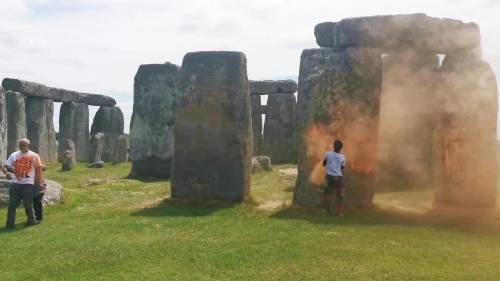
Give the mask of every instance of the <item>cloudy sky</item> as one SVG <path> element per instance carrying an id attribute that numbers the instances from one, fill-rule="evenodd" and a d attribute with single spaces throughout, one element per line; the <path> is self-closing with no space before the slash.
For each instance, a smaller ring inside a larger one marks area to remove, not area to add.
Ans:
<path id="1" fill-rule="evenodd" d="M 248 60 L 248 74 L 250 79 L 272 79 L 298 76 L 299 59 L 302 49 L 316 47 L 313 31 L 315 24 L 325 21 L 337 21 L 343 18 L 372 15 L 422 12 L 431 16 L 455 18 L 478 23 L 481 27 L 484 57 L 500 76 L 500 5 L 498 0 L 420 0 L 410 1 L 330 0 L 286 1 L 282 0 L 246 1 L 215 0 L 211 1 L 193 0 L 176 1 L 167 0 L 1 0 L 0 31 L 0 78 L 12 77 L 35 81 L 51 86 L 110 95 L 116 98 L 125 115 L 127 132 L 132 111 L 133 93 L 133 78 L 140 64 L 172 62 L 180 65 L 185 52 L 204 50 L 237 50 L 245 53 Z"/>

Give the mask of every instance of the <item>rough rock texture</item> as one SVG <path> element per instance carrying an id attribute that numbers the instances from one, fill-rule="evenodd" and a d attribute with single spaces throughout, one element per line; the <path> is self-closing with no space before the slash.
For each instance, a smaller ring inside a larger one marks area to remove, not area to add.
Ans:
<path id="1" fill-rule="evenodd" d="M 174 149 L 174 137 L 175 109 L 180 97 L 180 93 L 177 87 L 177 80 L 180 68 L 176 65 L 167 63 L 161 64 L 141 65 L 134 79 L 134 106 L 130 129 L 130 158 L 132 162 L 132 167 L 131 176 L 150 176 L 162 178 L 170 178 L 171 174 Z"/>
<path id="2" fill-rule="evenodd" d="M 245 199 L 249 193 L 251 168 L 252 136 L 250 98 L 245 55 L 239 52 L 198 52 L 187 54 L 184 58 L 179 80 L 180 89 L 183 95 L 176 113 L 175 140 L 175 151 L 172 188 L 172 197 L 199 200 L 207 200 L 240 201 Z"/>
<path id="3" fill-rule="evenodd" d="M 8 140 L 7 133 L 8 129 L 7 127 L 6 104 L 6 100 L 4 91 L 2 87 L 0 87 L 0 161 L 3 161 L 8 157 L 7 152 L 7 146 Z"/>
<path id="4" fill-rule="evenodd" d="M 489 208 L 495 206 L 497 197 L 496 180 L 496 134 L 498 103 L 496 79 L 494 73 L 489 65 L 473 55 L 464 53 L 447 56 L 442 65 L 442 75 L 440 95 L 437 102 L 440 106 L 441 111 L 436 129 L 435 146 L 437 163 L 435 172 L 437 189 L 435 203 L 448 206 L 478 208 Z"/>
<path id="5" fill-rule="evenodd" d="M 128 138 L 126 135 L 122 135 L 118 137 L 117 136 L 116 141 L 113 150 L 112 159 L 112 163 L 114 164 L 123 163 L 127 162 L 128 158 Z"/>
<path id="6" fill-rule="evenodd" d="M 263 152 L 265 155 L 269 155 L 275 164 L 291 163 L 295 163 L 297 159 L 296 138 L 296 123 L 295 119 L 296 111 L 296 99 L 294 94 L 275 94 L 269 96 L 267 102 L 267 112 L 264 126 L 263 147 Z"/>
<path id="7" fill-rule="evenodd" d="M 124 119 L 123 114 L 120 108 L 116 106 L 101 106 L 94 116 L 90 134 L 93 136 L 94 135 L 99 132 L 104 133 L 110 133 L 119 135 L 123 134 L 124 130 Z"/>
<path id="8" fill-rule="evenodd" d="M 331 22 L 320 23 L 315 28 L 315 34 L 318 45 L 322 47 L 335 47 L 339 48 L 350 47 L 367 47 L 378 48 L 385 53 L 409 48 L 432 53 L 447 53 L 464 49 L 472 49 L 480 46 L 480 33 L 478 25 L 474 23 L 464 23 L 458 20 L 436 18 L 428 16 L 424 14 L 410 14 L 408 15 L 396 15 L 353 18 L 344 19 L 337 23 Z"/>
<path id="9" fill-rule="evenodd" d="M 87 166 L 90 168 L 104 168 L 105 163 L 102 161 L 98 161 L 93 163 L 92 163 Z"/>
<path id="10" fill-rule="evenodd" d="M 377 180 L 376 190 L 403 190 L 426 189 L 432 186 L 432 171 L 433 155 L 432 151 L 433 133 L 436 122 L 436 113 L 440 105 L 436 101 L 436 85 L 439 67 L 439 59 L 437 55 L 411 52 L 407 51 L 388 55 L 383 58 L 383 74 L 379 134 Z"/>
<path id="11" fill-rule="evenodd" d="M 69 139 L 73 140 L 76 151 L 76 161 L 86 162 L 88 160 L 90 136 L 89 131 L 89 108 L 87 104 L 68 102 L 70 103 L 63 103 L 60 109 L 59 122 L 59 132 L 58 139 L 64 141 L 65 139 Z M 58 151 L 60 159 L 66 149 L 61 146 L 60 145 Z"/>
<path id="12" fill-rule="evenodd" d="M 267 105 L 261 105 L 257 110 L 259 111 L 261 115 L 264 114 L 264 115 L 267 114 Z M 251 96 L 252 98 L 255 96 Z"/>
<path id="13" fill-rule="evenodd" d="M 100 132 L 105 134 L 102 156 L 102 161 L 112 161 L 112 155 L 116 140 L 119 136 L 123 134 L 124 128 L 124 119 L 123 114 L 120 108 L 115 106 L 111 107 L 107 107 L 101 106 L 94 117 L 90 133 L 93 137 L 96 133 Z"/>
<path id="14" fill-rule="evenodd" d="M 25 96 L 21 93 L 10 91 L 5 91 L 6 102 L 7 112 L 7 123 L 8 131 L 7 154 L 9 155 L 14 152 L 18 150 L 18 141 L 22 138 L 26 138 L 27 136 L 26 111 Z"/>
<path id="15" fill-rule="evenodd" d="M 271 158 L 267 156 L 254 156 L 256 157 L 252 157 L 252 173 L 257 173 L 263 171 L 272 171 Z"/>
<path id="16" fill-rule="evenodd" d="M 262 126 L 261 97 L 259 96 L 251 96 L 251 111 L 252 119 L 253 141 L 253 151 L 252 155 L 259 155 L 262 151 L 262 147 L 261 147 L 263 139 Z"/>
<path id="17" fill-rule="evenodd" d="M 45 179 L 45 183 L 47 184 L 47 189 L 44 196 L 42 201 L 43 205 L 51 205 L 63 201 L 64 197 L 63 188 L 59 183 L 49 180 Z M 8 189 L 11 185 L 10 181 L 4 179 L 0 179 L 0 207 L 8 207 Z"/>
<path id="18" fill-rule="evenodd" d="M 43 98 L 50 99 L 57 102 L 70 102 L 83 103 L 96 106 L 113 106 L 117 103 L 112 97 L 95 94 L 83 93 L 62 89 L 52 87 L 48 87 L 39 83 L 9 78 L 5 78 L 2 82 L 3 87 L 8 90 L 19 92 L 32 97 Z"/>
<path id="19" fill-rule="evenodd" d="M 346 191 L 346 200 L 348 204 L 364 206 L 371 204 L 374 192 L 374 184 L 376 161 L 379 104 L 382 75 L 381 57 L 377 50 L 359 48 L 348 48 L 338 52 L 333 49 L 314 49 L 304 50 L 301 57 L 297 111 L 298 175 L 294 196 L 294 204 L 310 206 L 320 204 L 322 195 L 325 177 L 325 170 L 322 163 L 326 151 L 332 149 L 333 141 L 337 138 L 344 142 L 344 147 L 342 151 L 347 157 L 347 166 L 344 171 Z"/>
<path id="20" fill-rule="evenodd" d="M 74 142 L 70 139 L 63 140 L 65 141 L 60 142 L 59 147 L 62 148 L 62 153 L 60 161 L 61 161 L 62 165 L 62 171 L 69 171 L 73 169 L 76 164 L 77 160 L 76 157 L 76 151 Z"/>
<path id="21" fill-rule="evenodd" d="M 253 95 L 263 95 L 279 93 L 293 93 L 297 92 L 297 83 L 292 80 L 265 80 L 261 81 L 250 81 L 250 93 Z"/>
<path id="22" fill-rule="evenodd" d="M 98 133 L 91 137 L 90 154 L 89 159 L 90 163 L 93 163 L 98 162 L 102 160 L 102 155 L 104 150 L 105 142 L 105 134 L 103 133 Z"/>
<path id="23" fill-rule="evenodd" d="M 31 144 L 30 146 L 33 151 L 37 152 L 44 161 L 49 162 L 57 162 L 57 149 L 55 133 L 53 122 L 54 105 L 52 100 L 39 98 L 33 98 L 31 97 L 26 99 L 26 112 L 27 134 Z"/>

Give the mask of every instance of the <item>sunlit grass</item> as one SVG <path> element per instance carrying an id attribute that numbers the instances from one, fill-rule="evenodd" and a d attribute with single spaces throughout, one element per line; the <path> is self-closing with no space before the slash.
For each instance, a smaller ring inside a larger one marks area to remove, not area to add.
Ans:
<path id="1" fill-rule="evenodd" d="M 497 280 L 500 275 L 500 232 L 497 226 L 445 225 L 391 218 L 381 213 L 368 211 L 350 211 L 344 218 L 333 218 L 318 210 L 305 210 L 289 208 L 294 181 L 280 178 L 279 169 L 292 166 L 276 166 L 273 171 L 252 176 L 252 202 L 245 204 L 196 204 L 170 201 L 170 185 L 168 181 L 140 180 L 127 180 L 130 164 L 108 165 L 103 169 L 89 169 L 79 164 L 73 172 L 58 172 L 58 165 L 51 165 L 46 177 L 64 184 L 66 202 L 46 208 L 47 216 L 42 225 L 24 229 L 24 214 L 19 209 L 17 230 L 10 232 L 0 231 L 0 258 L 3 262 L 0 272 L 0 280 Z M 385 200 L 396 200 L 404 205 L 418 204 L 427 194 L 392 194 Z M 1 209 L 0 220 L 5 221 L 7 210 Z"/>

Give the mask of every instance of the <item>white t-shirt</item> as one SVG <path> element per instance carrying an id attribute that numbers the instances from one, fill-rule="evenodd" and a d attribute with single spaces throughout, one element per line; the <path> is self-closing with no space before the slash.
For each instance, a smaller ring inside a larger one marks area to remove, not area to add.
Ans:
<path id="1" fill-rule="evenodd" d="M 13 168 L 15 176 L 12 180 L 13 183 L 22 184 L 35 184 L 35 168 L 38 168 L 42 166 L 40 158 L 38 154 L 29 150 L 25 154 L 20 151 L 15 152 L 11 154 L 5 164 L 8 166 Z"/>
<path id="2" fill-rule="evenodd" d="M 325 159 L 327 160 L 326 171 L 328 175 L 335 176 L 342 176 L 342 167 L 345 167 L 346 162 L 346 158 L 343 154 L 337 153 L 333 151 L 327 151 L 325 155 Z"/>

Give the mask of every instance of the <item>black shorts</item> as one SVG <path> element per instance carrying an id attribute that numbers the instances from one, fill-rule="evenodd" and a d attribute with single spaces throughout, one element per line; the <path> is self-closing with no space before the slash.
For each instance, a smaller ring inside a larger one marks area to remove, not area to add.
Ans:
<path id="1" fill-rule="evenodd" d="M 326 182 L 327 184 L 324 192 L 327 194 L 332 194 L 336 191 L 335 190 L 343 188 L 343 183 L 342 178 L 341 176 L 337 176 L 327 175 L 326 178 Z"/>

